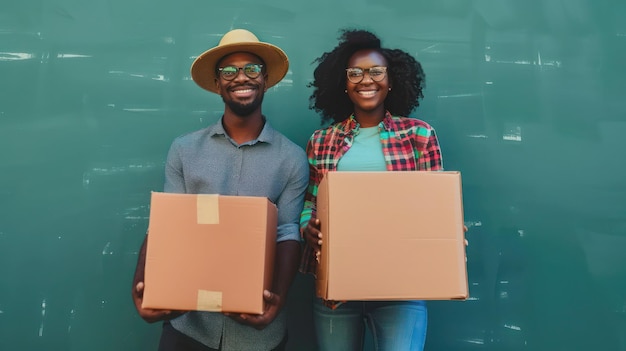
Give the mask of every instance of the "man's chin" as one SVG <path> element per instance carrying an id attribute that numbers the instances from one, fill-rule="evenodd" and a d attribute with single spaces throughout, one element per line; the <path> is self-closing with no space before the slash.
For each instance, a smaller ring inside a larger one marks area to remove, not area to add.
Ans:
<path id="1" fill-rule="evenodd" d="M 261 106 L 262 100 L 256 100 L 247 104 L 243 104 L 235 102 L 229 101 L 231 102 L 226 102 L 230 109 L 232 111 L 239 116 L 245 117 L 250 115 L 254 112 Z"/>
<path id="2" fill-rule="evenodd" d="M 230 108 L 236 115 L 244 117 L 251 115 L 257 108 L 258 107 L 251 104 L 247 104 L 249 105 L 231 105 Z"/>

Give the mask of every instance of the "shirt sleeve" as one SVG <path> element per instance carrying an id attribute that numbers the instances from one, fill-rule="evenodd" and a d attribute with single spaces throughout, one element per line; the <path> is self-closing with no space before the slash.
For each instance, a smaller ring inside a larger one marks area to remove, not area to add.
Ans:
<path id="1" fill-rule="evenodd" d="M 304 207 L 300 219 L 300 227 L 304 228 L 312 217 L 316 217 L 316 200 L 318 191 L 318 187 L 321 179 L 320 175 L 316 166 L 316 160 L 313 149 L 312 138 L 307 144 L 306 150 L 307 154 L 309 169 L 309 175 L 308 184 L 304 198 Z"/>
<path id="2" fill-rule="evenodd" d="M 312 217 L 316 217 L 316 203 L 319 184 L 322 176 L 317 167 L 313 141 L 313 136 L 309 141 L 306 148 L 309 167 L 309 180 L 307 190 L 304 199 L 304 207 L 300 219 L 300 224 L 301 228 L 304 228 Z M 317 264 L 314 251 L 305 241 L 299 269 L 301 271 L 299 272 L 315 274 Z"/>
<path id="3" fill-rule="evenodd" d="M 182 163 L 178 144 L 175 140 L 171 146 L 168 153 L 165 166 L 165 177 L 164 192 L 173 193 L 186 193 L 186 191 L 183 174 Z"/>
<path id="4" fill-rule="evenodd" d="M 286 186 L 278 199 L 276 204 L 278 209 L 278 217 L 277 242 L 288 240 L 293 240 L 300 241 L 300 235 L 298 221 L 303 208 L 304 196 L 306 189 L 309 176 L 305 153 L 301 149 L 288 178 Z"/>
<path id="5" fill-rule="evenodd" d="M 430 128 L 428 131 L 428 140 L 425 146 L 425 148 L 420 161 L 420 165 L 419 169 L 434 171 L 443 171 L 443 160 L 441 151 L 436 133 L 434 129 Z"/>

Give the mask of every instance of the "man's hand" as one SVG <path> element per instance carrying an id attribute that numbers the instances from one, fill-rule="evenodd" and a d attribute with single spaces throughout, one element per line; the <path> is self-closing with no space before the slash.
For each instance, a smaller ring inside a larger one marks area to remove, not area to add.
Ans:
<path id="1" fill-rule="evenodd" d="M 304 239 L 307 243 L 314 251 L 316 255 L 316 259 L 317 259 L 319 263 L 319 257 L 321 252 L 322 238 L 322 234 L 320 231 L 321 227 L 320 220 L 316 218 L 312 217 L 309 221 L 307 225 L 302 231 L 302 235 Z"/>
<path id="2" fill-rule="evenodd" d="M 243 313 L 239 314 L 233 313 L 224 313 L 225 315 L 242 324 L 248 325 L 260 330 L 261 330 L 271 323 L 277 316 L 283 303 L 282 299 L 279 295 L 268 290 L 264 290 L 263 297 L 266 303 L 265 306 L 265 311 L 261 314 L 247 314 Z"/>
<path id="3" fill-rule="evenodd" d="M 146 309 L 142 308 L 142 304 L 144 288 L 144 282 L 138 282 L 134 288 L 132 293 L 135 306 L 140 316 L 146 321 L 150 323 L 153 323 L 158 321 L 171 319 L 183 314 L 185 311 L 164 310 L 152 309 Z"/>
<path id="4" fill-rule="evenodd" d="M 277 243 L 276 250 L 276 258 L 274 266 L 274 281 L 272 287 L 273 291 L 263 290 L 263 296 L 265 303 L 265 308 L 263 314 L 224 313 L 237 322 L 248 325 L 260 330 L 264 328 L 271 323 L 278 315 L 280 310 L 286 302 L 289 288 L 297 271 L 297 265 L 300 259 L 300 242 L 293 240 L 285 240 Z"/>

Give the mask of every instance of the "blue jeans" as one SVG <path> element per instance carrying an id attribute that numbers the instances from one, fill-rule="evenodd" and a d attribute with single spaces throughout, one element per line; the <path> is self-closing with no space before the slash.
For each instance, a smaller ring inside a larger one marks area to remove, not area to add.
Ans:
<path id="1" fill-rule="evenodd" d="M 365 332 L 365 322 L 369 326 L 373 336 L 374 350 L 381 351 L 422 351 L 424 347 L 427 327 L 427 309 L 424 301 L 351 301 L 341 304 L 334 311 L 323 305 L 321 299 L 316 298 L 313 305 L 314 322 L 318 344 L 320 351 L 362 351 Z"/>

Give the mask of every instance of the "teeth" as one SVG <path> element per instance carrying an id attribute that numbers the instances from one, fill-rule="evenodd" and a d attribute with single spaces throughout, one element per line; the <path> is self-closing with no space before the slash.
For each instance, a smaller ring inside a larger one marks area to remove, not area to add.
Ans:
<path id="1" fill-rule="evenodd" d="M 252 92 L 252 89 L 244 89 L 242 90 L 236 90 L 233 92 L 238 93 L 247 93 Z"/>
<path id="2" fill-rule="evenodd" d="M 375 91 L 359 91 L 359 94 L 366 96 L 372 96 L 377 92 Z"/>

